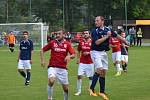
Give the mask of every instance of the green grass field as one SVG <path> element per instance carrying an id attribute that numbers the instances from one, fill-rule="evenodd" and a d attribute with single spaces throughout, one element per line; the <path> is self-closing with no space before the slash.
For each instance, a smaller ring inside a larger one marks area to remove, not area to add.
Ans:
<path id="1" fill-rule="evenodd" d="M 123 73 L 122 76 L 116 77 L 114 76 L 115 72 L 115 68 L 112 63 L 111 58 L 110 51 L 109 54 L 109 69 L 107 73 L 106 80 L 106 92 L 108 93 L 110 100 L 150 100 L 150 47 L 131 47 L 129 51 L 129 60 L 128 73 L 126 74 Z M 13 54 L 8 51 L 4 51 L 9 49 L 6 47 L 0 47 L 0 100 L 47 100 L 47 69 L 40 66 L 40 62 L 39 51 L 34 52 L 32 69 L 30 86 L 26 87 L 25 85 L 24 87 L 24 80 L 17 72 L 17 59 L 18 53 L 16 50 Z M 69 64 L 68 73 L 69 71 L 69 80 L 70 84 L 69 89 L 70 93 L 69 94 L 69 100 L 102 100 L 102 98 L 100 97 L 93 97 L 89 96 L 89 94 L 87 90 L 88 88 L 88 80 L 87 78 L 83 78 L 82 91 L 82 95 L 80 96 L 73 96 L 76 91 L 76 87 L 77 65 L 74 58 Z M 54 96 L 53 94 L 54 99 L 52 100 L 63 100 L 63 96 L 62 89 L 59 83 L 56 83 L 54 87 Z M 99 91 L 99 87 L 97 83 L 96 89 L 97 93 Z M 46 54 L 47 62 L 48 60 L 49 52 L 47 52 Z"/>

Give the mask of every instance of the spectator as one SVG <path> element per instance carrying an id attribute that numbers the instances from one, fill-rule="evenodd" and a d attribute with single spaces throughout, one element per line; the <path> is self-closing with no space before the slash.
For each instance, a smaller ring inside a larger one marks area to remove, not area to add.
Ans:
<path id="1" fill-rule="evenodd" d="M 142 37 L 143 32 L 142 32 L 141 28 L 139 28 L 137 34 L 137 46 L 141 46 L 142 42 L 142 39 L 143 35 Z M 140 43 L 140 44 L 139 45 L 139 43 Z"/>

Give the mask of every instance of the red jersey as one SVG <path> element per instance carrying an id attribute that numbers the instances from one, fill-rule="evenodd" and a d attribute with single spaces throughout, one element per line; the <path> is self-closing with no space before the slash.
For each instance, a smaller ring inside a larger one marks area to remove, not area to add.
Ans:
<path id="1" fill-rule="evenodd" d="M 78 51 L 81 51 L 80 63 L 89 64 L 93 63 L 91 57 L 90 53 L 91 49 L 91 45 L 92 41 L 91 39 L 87 41 L 85 41 L 84 39 L 80 41 L 78 47 Z M 87 56 L 83 55 L 83 52 L 89 52 L 89 55 L 85 55 Z"/>
<path id="2" fill-rule="evenodd" d="M 113 53 L 116 52 L 121 51 L 121 49 L 120 44 L 121 46 L 120 41 L 117 37 L 111 37 L 109 41 L 109 42 L 112 46 L 116 46 L 117 47 L 112 47 L 112 51 Z"/>
<path id="3" fill-rule="evenodd" d="M 43 47 L 43 52 L 45 52 L 49 50 L 50 49 L 51 49 L 51 53 L 50 57 L 51 56 L 49 60 L 49 65 L 47 66 L 60 68 L 67 69 L 67 62 L 64 61 L 64 60 L 68 53 L 72 54 L 70 55 L 75 54 L 75 51 L 71 45 L 71 43 L 67 42 L 69 41 L 63 40 L 60 42 L 56 40 L 51 40 L 53 41 L 50 41 L 47 45 Z"/>

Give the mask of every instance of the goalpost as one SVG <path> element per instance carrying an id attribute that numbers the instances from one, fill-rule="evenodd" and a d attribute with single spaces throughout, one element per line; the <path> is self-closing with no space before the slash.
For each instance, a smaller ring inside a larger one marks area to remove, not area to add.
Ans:
<path id="1" fill-rule="evenodd" d="M 22 38 L 22 32 L 24 31 L 28 31 L 29 33 L 29 40 L 30 38 L 33 42 L 34 46 L 39 47 L 43 47 L 47 42 L 47 36 L 48 26 L 44 26 L 44 24 L 42 23 L 8 23 L 4 24 L 0 24 L 0 33 L 3 34 L 4 32 L 8 35 L 10 31 L 13 31 L 15 35 L 16 39 L 16 45 L 19 44 L 19 43 Z"/>

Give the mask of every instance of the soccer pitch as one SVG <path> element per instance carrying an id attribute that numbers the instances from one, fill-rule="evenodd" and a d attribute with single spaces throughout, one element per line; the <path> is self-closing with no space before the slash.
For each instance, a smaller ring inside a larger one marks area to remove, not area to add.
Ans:
<path id="1" fill-rule="evenodd" d="M 150 100 L 150 47 L 131 47 L 129 50 L 129 56 L 128 73 L 124 73 L 120 76 L 119 77 L 115 77 L 114 75 L 116 71 L 115 67 L 113 66 L 110 53 L 112 52 L 110 51 L 108 52 L 109 56 L 109 69 L 107 73 L 106 80 L 106 92 L 109 96 L 110 100 Z M 34 51 L 33 59 L 33 63 L 31 73 L 31 81 L 30 86 L 24 86 L 24 80 L 17 72 L 17 62 L 18 52 L 16 51 L 13 53 L 9 52 L 7 47 L 0 47 L 0 100 L 47 100 L 47 68 L 43 68 L 40 66 L 40 62 L 39 51 Z M 73 96 L 76 91 L 77 69 L 78 67 L 76 63 L 76 59 L 74 59 L 68 64 L 69 80 L 70 85 L 69 86 L 69 100 L 102 100 L 102 98 L 100 97 L 93 97 L 89 96 L 88 87 L 88 80 L 87 78 L 83 78 L 82 91 L 82 95 L 80 96 Z M 54 86 L 54 96 L 53 94 L 54 99 L 52 100 L 63 100 L 63 95 L 62 88 L 60 84 L 56 82 Z M 49 56 L 49 52 L 47 52 L 46 54 L 47 64 L 48 62 Z M 96 89 L 97 93 L 99 91 L 99 87 L 97 83 Z"/>

